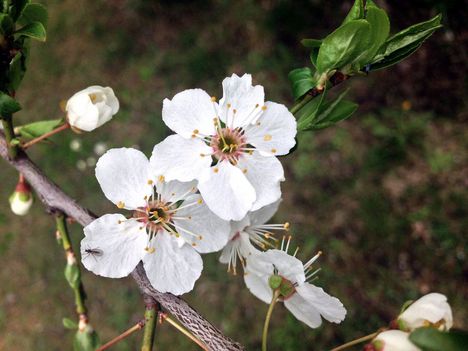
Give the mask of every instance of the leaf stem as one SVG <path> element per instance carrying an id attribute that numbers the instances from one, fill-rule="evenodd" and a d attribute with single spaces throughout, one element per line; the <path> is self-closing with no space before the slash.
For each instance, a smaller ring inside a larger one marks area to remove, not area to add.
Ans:
<path id="1" fill-rule="evenodd" d="M 69 123 L 65 122 L 64 124 L 56 128 L 51 131 L 44 134 L 34 139 L 33 139 L 26 143 L 21 146 L 23 147 L 21 148 L 26 149 L 35 144 L 45 139 L 70 127 Z"/>
<path id="2" fill-rule="evenodd" d="M 262 351 L 267 351 L 267 346 L 268 330 L 270 321 L 274 307 L 278 300 L 279 294 L 279 290 L 275 290 L 265 318 L 262 337 Z"/>
<path id="3" fill-rule="evenodd" d="M 157 303 L 153 303 L 146 306 L 144 317 L 145 317 L 144 331 L 143 340 L 142 344 L 141 351 L 152 351 L 155 336 L 156 326 L 156 320 L 159 308 Z"/>
<path id="4" fill-rule="evenodd" d="M 144 327 L 145 323 L 145 320 L 142 320 L 124 332 L 108 342 L 97 349 L 96 351 L 101 351 L 105 350 L 114 345 L 125 338 L 129 336 L 135 332 L 140 330 Z"/>
<path id="5" fill-rule="evenodd" d="M 7 144 L 9 157 L 12 159 L 16 159 L 18 152 L 18 145 L 12 143 L 15 137 L 14 129 L 13 127 L 12 116 L 10 115 L 6 115 L 2 117 L 2 123 L 5 135 L 6 143 Z"/>
<path id="6" fill-rule="evenodd" d="M 313 96 L 308 94 L 309 95 L 304 96 L 300 101 L 293 105 L 293 106 L 290 110 L 291 113 L 294 114 L 298 112 L 305 104 L 311 100 L 312 100 Z"/>
<path id="7" fill-rule="evenodd" d="M 170 317 L 166 314 L 165 313 L 161 313 L 159 314 L 160 318 L 160 323 L 164 322 L 165 321 L 175 328 L 203 349 L 204 351 L 208 350 L 206 346 L 200 340 Z"/>
<path id="8" fill-rule="evenodd" d="M 338 351 L 343 350 L 350 347 L 358 344 L 372 339 L 378 335 L 379 333 L 380 332 L 376 332 L 371 334 L 370 334 L 354 340 L 348 342 L 344 344 L 332 349 L 331 351 Z"/>

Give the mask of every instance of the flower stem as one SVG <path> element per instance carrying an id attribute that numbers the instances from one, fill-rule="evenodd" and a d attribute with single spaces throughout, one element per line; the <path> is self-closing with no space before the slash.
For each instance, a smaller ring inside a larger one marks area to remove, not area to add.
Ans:
<path id="1" fill-rule="evenodd" d="M 51 136 L 64 130 L 69 128 L 70 126 L 66 121 L 64 124 L 56 128 L 51 131 L 40 136 L 22 145 L 22 149 L 26 149 L 35 144 Z"/>
<path id="2" fill-rule="evenodd" d="M 372 339 L 378 335 L 379 333 L 380 332 L 376 332 L 371 334 L 370 334 L 354 340 L 348 342 L 344 344 L 332 349 L 331 351 L 338 351 L 343 350 L 350 347 L 358 344 Z"/>
<path id="3" fill-rule="evenodd" d="M 18 147 L 17 145 L 12 143 L 15 137 L 15 135 L 12 120 L 12 116 L 10 115 L 4 115 L 6 116 L 2 116 L 2 123 L 5 135 L 5 138 L 7 142 L 8 152 L 9 155 L 11 159 L 15 159 L 18 153 Z"/>
<path id="4" fill-rule="evenodd" d="M 144 317 L 145 317 L 144 331 L 143 340 L 142 344 L 141 351 L 152 351 L 155 336 L 156 326 L 156 320 L 159 308 L 157 304 L 153 303 L 154 304 L 147 305 L 145 311 Z"/>
<path id="5" fill-rule="evenodd" d="M 274 307 L 278 300 L 279 294 L 279 290 L 275 290 L 273 294 L 272 300 L 269 306 L 266 316 L 263 329 L 262 340 L 262 351 L 267 351 L 267 344 L 268 330 L 270 321 Z"/>
<path id="6" fill-rule="evenodd" d="M 164 313 L 160 313 L 160 323 L 164 322 L 165 321 L 182 333 L 191 340 L 199 346 L 204 350 L 206 351 L 207 347 L 196 337 L 183 327 L 176 322 L 175 320 L 168 316 Z"/>
<path id="7" fill-rule="evenodd" d="M 114 345 L 125 338 L 129 336 L 135 332 L 141 330 L 144 326 L 146 321 L 142 320 L 135 325 L 130 328 L 124 332 L 108 342 L 97 349 L 96 351 L 103 351 Z"/>
<path id="8" fill-rule="evenodd" d="M 291 113 L 294 114 L 298 112 L 306 103 L 310 101 L 313 97 L 312 95 L 305 95 L 307 96 L 303 97 L 304 98 L 295 104 L 293 106 L 290 110 Z"/>

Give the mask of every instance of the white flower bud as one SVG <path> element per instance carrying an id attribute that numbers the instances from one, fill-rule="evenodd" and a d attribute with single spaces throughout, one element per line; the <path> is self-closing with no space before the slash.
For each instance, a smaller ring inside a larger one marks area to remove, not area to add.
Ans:
<path id="1" fill-rule="evenodd" d="M 452 327 L 453 321 L 452 312 L 445 295 L 438 293 L 431 293 L 422 297 L 409 306 L 398 318 L 398 323 L 401 329 L 407 331 L 411 331 L 417 328 L 430 326 L 438 328 L 440 330 L 448 330 Z"/>
<path id="2" fill-rule="evenodd" d="M 21 176 L 20 179 L 15 189 L 14 193 L 10 196 L 9 200 L 11 209 L 14 214 L 21 216 L 23 216 L 27 214 L 33 203 L 33 198 L 30 186 Z"/>
<path id="3" fill-rule="evenodd" d="M 390 330 L 379 333 L 372 343 L 374 350 L 379 351 L 420 351 L 420 349 L 413 344 L 409 339 L 409 334 L 399 330 Z"/>
<path id="4" fill-rule="evenodd" d="M 66 110 L 68 123 L 75 129 L 81 131 L 91 131 L 99 127 L 110 120 L 119 110 L 119 102 L 113 91 L 110 87 L 91 86 L 73 95 L 67 102 L 65 110 Z"/>

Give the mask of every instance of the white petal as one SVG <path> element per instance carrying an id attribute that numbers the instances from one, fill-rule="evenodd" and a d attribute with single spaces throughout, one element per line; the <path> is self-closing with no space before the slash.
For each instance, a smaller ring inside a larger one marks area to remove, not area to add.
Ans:
<path id="1" fill-rule="evenodd" d="M 196 181 L 186 182 L 180 182 L 175 180 L 168 182 L 158 180 L 156 184 L 156 189 L 157 193 L 161 195 L 162 202 L 167 203 L 174 203 L 180 200 L 186 199 L 194 194 L 197 190 L 196 186 L 197 182 Z"/>
<path id="2" fill-rule="evenodd" d="M 255 191 L 240 169 L 232 165 L 226 161 L 222 161 L 210 169 L 200 182 L 198 187 L 203 198 L 210 210 L 223 219 L 228 220 L 241 220 L 251 208 L 255 200 Z"/>
<path id="3" fill-rule="evenodd" d="M 256 123 L 245 128 L 245 136 L 248 143 L 253 145 L 264 155 L 283 155 L 288 154 L 290 150 L 296 144 L 295 137 L 297 132 L 296 121 L 294 117 L 284 105 L 271 102 L 267 102 L 265 111 L 258 119 Z"/>
<path id="4" fill-rule="evenodd" d="M 177 295 L 181 295 L 192 290 L 196 281 L 200 277 L 203 267 L 203 263 L 199 253 L 196 252 L 191 246 L 187 245 L 179 246 L 175 237 L 170 235 L 166 232 L 160 231 L 153 240 L 153 246 L 155 250 L 153 253 L 148 253 L 143 259 L 144 265 L 148 278 L 155 289 L 161 292 L 168 292 Z"/>
<path id="5" fill-rule="evenodd" d="M 247 154 L 239 159 L 238 166 L 244 172 L 246 177 L 255 190 L 256 196 L 256 200 L 253 204 L 250 210 L 254 211 L 274 202 L 278 200 L 281 196 L 280 182 L 284 180 L 284 173 L 283 168 L 279 160 L 275 157 L 265 157 L 254 151 L 252 155 Z"/>
<path id="6" fill-rule="evenodd" d="M 233 267 L 235 267 L 238 259 L 239 254 L 243 259 L 247 260 L 253 255 L 262 252 L 254 247 L 250 240 L 249 234 L 245 232 L 237 232 L 235 237 L 230 240 L 229 241 L 224 248 L 219 259 L 221 263 L 227 264 L 231 263 Z"/>
<path id="7" fill-rule="evenodd" d="M 388 330 L 381 333 L 374 339 L 383 342 L 383 350 L 388 351 L 420 351 L 420 349 L 413 344 L 409 339 L 409 334 L 399 330 Z"/>
<path id="8" fill-rule="evenodd" d="M 207 253 L 221 250 L 226 245 L 230 231 L 230 225 L 228 221 L 223 220 L 214 214 L 206 205 L 199 194 L 195 194 L 181 204 L 181 210 L 178 210 L 175 214 L 174 224 L 177 230 L 189 245 L 193 245 L 196 250 L 201 253 Z"/>
<path id="9" fill-rule="evenodd" d="M 212 160 L 210 155 L 212 152 L 212 148 L 206 145 L 203 141 L 194 138 L 190 139 L 186 139 L 178 135 L 172 135 L 155 145 L 150 160 L 151 165 L 156 175 L 163 175 L 167 181 L 173 180 L 188 181 L 198 178 L 203 170 L 210 167 Z"/>
<path id="10" fill-rule="evenodd" d="M 253 211 L 248 214 L 250 221 L 250 225 L 252 226 L 265 224 L 267 222 L 272 218 L 277 211 L 280 203 L 281 199 L 269 205 L 267 205 L 255 211 Z"/>
<path id="11" fill-rule="evenodd" d="M 228 77 L 223 80 L 223 97 L 220 101 L 220 117 L 228 126 L 233 128 L 245 126 L 253 121 L 261 111 L 264 101 L 264 89 L 261 85 L 252 86 L 252 78 L 250 74 L 245 74 L 241 77 L 238 77 L 235 73 L 230 77 Z"/>
<path id="12" fill-rule="evenodd" d="M 291 297 L 284 301 L 285 306 L 291 311 L 296 318 L 305 323 L 313 329 L 321 325 L 321 316 L 330 322 L 339 323 L 344 320 L 346 314 L 346 310 L 338 299 L 327 294 L 323 289 L 308 283 L 305 283 L 296 287 L 296 292 Z"/>
<path id="13" fill-rule="evenodd" d="M 119 278 L 124 277 L 133 271 L 136 266 L 146 253 L 144 249 L 146 246 L 148 239 L 147 233 L 140 223 L 132 219 L 127 220 L 122 214 L 107 214 L 95 220 L 84 228 L 85 237 L 81 242 L 81 252 L 82 262 L 84 266 L 95 274 L 111 278 Z M 96 250 L 100 254 L 87 253 L 86 250 Z"/>
<path id="14" fill-rule="evenodd" d="M 273 274 L 273 268 L 271 265 L 271 271 L 266 274 L 259 274 L 256 272 L 262 271 L 266 272 L 268 268 L 267 267 L 261 268 L 260 266 L 264 265 L 264 262 L 256 262 L 259 254 L 250 256 L 247 260 L 247 264 L 244 276 L 244 280 L 246 285 L 251 292 L 251 293 L 264 302 L 270 304 L 273 295 L 272 290 L 269 286 L 268 281 L 269 277 Z"/>
<path id="15" fill-rule="evenodd" d="M 172 100 L 165 99 L 163 103 L 162 117 L 167 126 L 177 133 L 185 138 L 190 138 L 195 130 L 205 135 L 213 135 L 215 131 L 213 120 L 216 117 L 217 111 L 216 103 L 212 101 L 210 96 L 204 91 L 200 89 L 190 89 L 181 92 L 175 95 Z"/>
<path id="16" fill-rule="evenodd" d="M 290 255 L 283 251 L 275 249 L 271 249 L 261 253 L 257 259 L 262 260 L 266 263 L 269 263 L 276 268 L 279 274 L 293 283 L 301 284 L 305 281 L 305 277 L 304 270 L 302 262 L 295 257 Z"/>

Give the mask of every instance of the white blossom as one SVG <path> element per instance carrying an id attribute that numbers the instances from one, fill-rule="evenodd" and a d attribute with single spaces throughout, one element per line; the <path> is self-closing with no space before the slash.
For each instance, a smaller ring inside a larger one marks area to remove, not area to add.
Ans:
<path id="1" fill-rule="evenodd" d="M 119 102 L 111 87 L 91 86 L 76 93 L 67 101 L 65 109 L 67 113 L 67 122 L 75 129 L 82 131 L 91 131 L 99 127 L 110 120 L 119 110 Z"/>
<path id="2" fill-rule="evenodd" d="M 438 293 L 430 293 L 413 302 L 398 318 L 399 325 L 406 331 L 411 331 L 420 327 L 432 326 L 442 330 L 449 330 L 452 326 L 453 322 L 452 311 L 445 295 Z"/>
<path id="3" fill-rule="evenodd" d="M 156 178 L 152 172 L 147 158 L 141 151 L 128 148 L 108 150 L 98 161 L 96 168 L 96 176 L 106 197 L 120 208 L 133 211 L 128 219 L 121 214 L 107 214 L 95 220 L 84 229 L 85 237 L 81 243 L 82 262 L 86 268 L 99 275 L 112 278 L 126 277 L 142 261 L 151 284 L 158 290 L 179 295 L 192 290 L 195 282 L 199 278 L 203 266 L 200 253 L 219 251 L 226 243 L 229 235 L 229 223 L 220 219 L 210 211 L 196 191 L 195 182 L 165 181 L 162 176 Z"/>
<path id="4" fill-rule="evenodd" d="M 420 349 L 413 344 L 409 339 L 409 334 L 405 332 L 398 330 L 388 330 L 383 332 L 379 333 L 372 343 L 375 351 L 420 351 Z"/>
<path id="5" fill-rule="evenodd" d="M 255 211 L 278 200 L 281 195 L 280 182 L 284 180 L 284 170 L 276 156 L 287 154 L 295 144 L 296 126 L 295 118 L 284 105 L 271 102 L 264 102 L 264 91 L 262 86 L 252 86 L 252 77 L 246 73 L 242 78 L 234 74 L 223 81 L 223 98 L 218 102 L 201 89 L 186 90 L 175 95 L 172 100 L 165 99 L 162 112 L 164 123 L 176 133 L 155 146 L 154 154 L 159 156 L 151 162 L 157 174 L 163 175 L 169 180 L 189 181 L 195 179 L 199 181 L 198 187 L 209 208 L 223 219 L 240 221 L 250 211 Z"/>
<path id="6" fill-rule="evenodd" d="M 246 272 L 244 279 L 247 286 L 252 293 L 261 300 L 269 304 L 273 297 L 273 291 L 269 283 L 272 276 L 279 277 L 281 281 L 280 297 L 287 309 L 299 320 L 303 322 L 312 328 L 316 328 L 320 326 L 322 321 L 322 317 L 331 322 L 338 323 L 344 320 L 347 311 L 338 299 L 327 294 L 323 289 L 308 282 L 317 274 L 318 270 L 313 270 L 312 265 L 320 255 L 319 253 L 304 264 L 293 255 L 286 254 L 289 248 L 289 239 L 285 247 L 281 244 L 285 251 L 274 249 L 252 255 L 247 261 Z"/>

